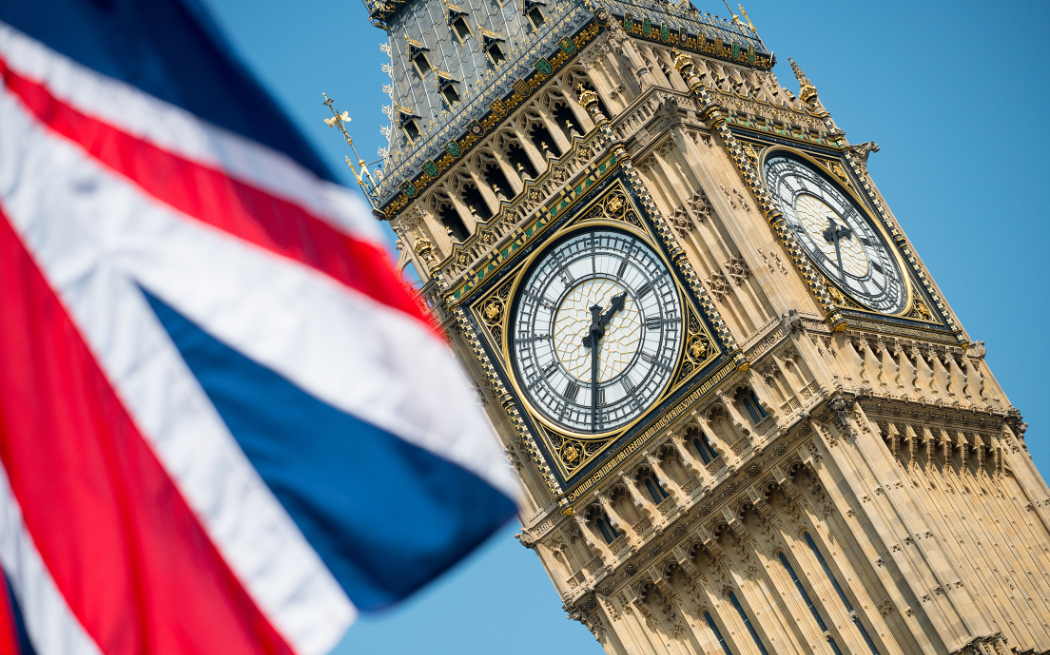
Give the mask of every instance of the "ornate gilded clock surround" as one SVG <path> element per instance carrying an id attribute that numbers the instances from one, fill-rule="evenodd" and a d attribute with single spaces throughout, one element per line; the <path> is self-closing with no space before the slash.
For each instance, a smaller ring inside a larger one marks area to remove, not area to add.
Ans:
<path id="1" fill-rule="evenodd" d="M 826 152 L 815 147 L 804 149 L 795 144 L 787 145 L 771 138 L 772 144 L 748 135 L 756 140 L 743 142 L 757 156 L 751 161 L 757 171 L 762 172 L 769 157 L 785 154 L 804 161 L 820 173 L 850 199 L 879 234 L 897 263 L 905 282 L 908 301 L 900 312 L 888 314 L 867 308 L 852 300 L 836 281 L 829 279 L 822 271 L 818 271 L 834 303 L 842 312 L 847 326 L 869 331 L 879 331 L 904 336 L 926 338 L 945 343 L 959 344 L 957 328 L 953 328 L 949 315 L 937 309 L 932 290 L 922 283 L 925 277 L 913 256 L 909 261 L 907 248 L 890 222 L 881 220 L 868 195 L 860 192 L 863 182 L 849 172 L 849 161 L 836 152 Z"/>
<path id="2" fill-rule="evenodd" d="M 958 345 L 966 341 L 961 329 L 947 310 L 926 274 L 919 265 L 906 239 L 893 222 L 846 146 L 829 147 L 805 142 L 800 138 L 790 139 L 777 137 L 767 123 L 760 128 L 730 112 L 715 101 L 713 95 L 693 72 L 694 66 L 690 58 L 680 54 L 675 60 L 675 67 L 683 76 L 703 109 L 702 116 L 719 139 L 781 244 L 827 317 L 830 326 L 835 332 L 850 328 Z M 854 303 L 812 265 L 805 251 L 785 226 L 785 221 L 765 184 L 763 169 L 766 157 L 773 149 L 788 152 L 821 164 L 818 168 L 832 172 L 830 178 L 843 180 L 838 186 L 845 189 L 882 233 L 889 236 L 887 244 L 895 256 L 907 263 L 902 269 L 914 295 L 909 300 L 905 315 L 888 315 L 868 310 Z M 809 109 L 812 116 L 824 121 L 829 115 L 818 104 Z M 829 131 L 834 125 L 827 123 Z"/>
<path id="3" fill-rule="evenodd" d="M 629 160 L 625 159 L 604 179 L 587 192 L 570 201 L 557 218 L 488 279 L 471 290 L 461 306 L 507 390 L 513 396 L 545 462 L 560 488 L 567 489 L 566 499 L 570 504 L 626 457 L 659 432 L 659 422 L 679 414 L 713 389 L 716 383 L 747 364 L 729 334 L 714 327 L 723 324 L 713 305 L 696 296 L 688 283 L 683 257 L 676 258 L 660 235 L 651 210 L 636 192 Z M 659 256 L 671 274 L 683 305 L 683 348 L 677 359 L 671 382 L 646 411 L 622 428 L 597 435 L 572 432 L 553 424 L 532 408 L 520 386 L 510 362 L 509 323 L 518 289 L 535 263 L 559 241 L 578 231 L 600 226 L 625 232 L 645 243 Z M 622 199 L 623 210 L 609 213 L 610 199 Z"/>

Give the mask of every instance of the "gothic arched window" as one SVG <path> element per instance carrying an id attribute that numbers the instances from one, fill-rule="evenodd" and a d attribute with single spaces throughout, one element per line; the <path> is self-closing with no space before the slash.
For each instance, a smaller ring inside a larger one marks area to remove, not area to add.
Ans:
<path id="1" fill-rule="evenodd" d="M 769 416 L 764 409 L 751 388 L 747 389 L 742 389 L 737 395 L 739 401 L 748 414 L 753 424 L 757 424 Z"/>
<path id="2" fill-rule="evenodd" d="M 545 158 L 560 157 L 562 153 L 560 152 L 556 143 L 551 135 L 541 122 L 537 121 L 529 128 L 529 133 L 532 142 Z"/>
<path id="3" fill-rule="evenodd" d="M 706 434 L 695 428 L 689 430 L 689 436 L 692 437 L 692 443 L 694 448 L 705 465 L 710 463 L 720 456 L 710 443 Z"/>
<path id="4" fill-rule="evenodd" d="M 733 654 L 721 633 L 713 618 L 709 612 L 704 612 L 704 617 L 707 624 L 712 631 L 720 645 L 726 655 L 733 655 Z"/>
<path id="5" fill-rule="evenodd" d="M 611 544 L 619 535 L 618 531 L 615 529 L 610 521 L 606 512 L 603 511 L 595 517 L 594 522 L 600 533 L 601 533 L 607 544 Z"/>
<path id="6" fill-rule="evenodd" d="M 803 536 L 807 544 L 823 569 L 825 574 L 840 598 L 846 610 L 850 615 L 873 655 L 879 655 L 877 648 L 862 622 L 855 612 L 851 603 L 839 584 L 836 577 L 828 565 L 821 552 L 812 537 L 808 532 L 804 532 Z"/>
<path id="7" fill-rule="evenodd" d="M 451 201 L 447 197 L 442 200 L 439 196 L 437 214 L 440 221 L 450 236 L 460 241 L 466 240 L 470 234 Z"/>
<path id="8" fill-rule="evenodd" d="M 668 497 L 668 494 L 662 487 L 654 472 L 647 470 L 641 476 L 638 481 L 640 486 L 644 487 L 649 496 L 655 504 L 659 505 L 662 501 Z"/>
<path id="9" fill-rule="evenodd" d="M 491 218 L 492 214 L 488 206 L 480 192 L 473 183 L 469 183 L 463 186 L 461 194 L 461 198 L 464 204 L 475 220 L 485 221 Z"/>
<path id="10" fill-rule="evenodd" d="M 572 111 L 565 102 L 559 102 L 554 105 L 554 109 L 552 113 L 554 120 L 570 142 L 573 136 L 583 136 L 584 131 Z"/>
<path id="11" fill-rule="evenodd" d="M 768 655 L 767 651 L 750 619 L 733 591 L 728 592 L 728 598 L 738 613 L 741 619 L 761 654 L 762 655 Z"/>
<path id="12" fill-rule="evenodd" d="M 825 634 L 829 645 L 836 655 L 842 655 L 842 652 L 833 636 L 829 634 L 828 627 L 818 609 L 812 601 L 808 593 L 795 571 L 793 567 L 783 552 L 779 552 L 778 557 L 782 565 L 795 585 L 796 589 L 817 623 L 821 631 Z"/>

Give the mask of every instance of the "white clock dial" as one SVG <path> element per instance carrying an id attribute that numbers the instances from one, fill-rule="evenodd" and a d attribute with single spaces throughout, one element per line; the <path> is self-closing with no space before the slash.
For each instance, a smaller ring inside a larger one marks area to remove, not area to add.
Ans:
<path id="1" fill-rule="evenodd" d="M 892 314 L 902 312 L 907 302 L 906 288 L 897 263 L 879 232 L 869 221 L 863 212 L 835 185 L 808 165 L 790 157 L 776 156 L 767 160 L 765 170 L 766 182 L 782 213 L 788 226 L 814 262 L 832 282 L 840 287 L 861 305 L 877 311 Z"/>
<path id="2" fill-rule="evenodd" d="M 520 388 L 533 408 L 554 424 L 575 432 L 598 433 L 622 427 L 641 415 L 669 385 L 682 343 L 682 304 L 668 269 L 654 251 L 633 236 L 614 230 L 595 230 L 577 234 L 555 246 L 538 261 L 521 286 L 512 319 L 511 355 Z"/>

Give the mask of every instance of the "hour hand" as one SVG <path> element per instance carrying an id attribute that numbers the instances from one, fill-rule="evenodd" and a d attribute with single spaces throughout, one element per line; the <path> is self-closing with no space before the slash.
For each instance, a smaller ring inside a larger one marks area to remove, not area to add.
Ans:
<path id="1" fill-rule="evenodd" d="M 623 310 L 625 305 L 626 291 L 624 291 L 614 296 L 611 300 L 610 306 L 606 312 L 601 316 L 600 323 L 603 329 L 617 312 Z"/>

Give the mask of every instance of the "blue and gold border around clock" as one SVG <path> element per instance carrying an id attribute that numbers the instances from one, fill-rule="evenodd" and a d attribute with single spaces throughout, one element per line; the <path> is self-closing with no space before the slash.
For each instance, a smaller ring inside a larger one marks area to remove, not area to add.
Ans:
<path id="1" fill-rule="evenodd" d="M 463 305 L 470 326 L 480 337 L 482 347 L 521 414 L 545 462 L 570 505 L 600 480 L 617 469 L 631 454 L 647 444 L 675 419 L 743 364 L 743 356 L 724 328 L 709 299 L 698 297 L 688 281 L 681 259 L 668 250 L 643 199 L 638 196 L 622 160 L 610 160 L 607 170 L 588 184 L 576 183 L 546 205 L 540 213 L 543 223 L 513 251 L 505 254 L 503 262 L 479 278 Z M 643 416 L 622 429 L 601 435 L 574 434 L 557 428 L 531 411 L 515 380 L 508 350 L 508 320 L 513 311 L 516 290 L 532 263 L 566 234 L 587 224 L 604 225 L 628 232 L 643 240 L 664 260 L 683 299 L 685 337 L 671 385 Z M 620 218 L 601 214 L 602 203 L 613 194 L 622 194 L 630 209 Z M 567 460 L 568 449 L 576 449 L 572 462 Z M 689 350 L 695 339 L 697 348 Z"/>
<path id="2" fill-rule="evenodd" d="M 737 127 L 733 130 L 765 182 L 764 169 L 767 158 L 776 153 L 787 154 L 806 161 L 843 192 L 863 211 L 871 224 L 878 230 L 898 261 L 900 269 L 907 279 L 909 299 L 904 311 L 891 315 L 869 309 L 851 300 L 847 292 L 837 282 L 821 275 L 844 321 L 844 326 L 858 330 L 887 333 L 898 337 L 915 338 L 955 345 L 965 342 L 960 330 L 903 235 L 854 161 L 841 149 L 801 143 L 763 132 Z"/>

